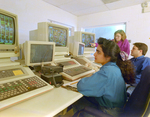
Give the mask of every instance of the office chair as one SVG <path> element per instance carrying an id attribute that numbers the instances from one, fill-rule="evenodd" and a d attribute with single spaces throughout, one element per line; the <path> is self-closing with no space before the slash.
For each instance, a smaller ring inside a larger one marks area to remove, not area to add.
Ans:
<path id="1" fill-rule="evenodd" d="M 139 83 L 134 90 L 130 97 L 125 106 L 124 111 L 119 117 L 141 117 L 141 116 L 145 117 L 150 114 L 150 66 L 147 66 L 143 71 L 141 77 L 141 79 Z M 85 112 L 97 117 L 112 117 L 112 116 L 101 111 L 94 108 L 89 107 L 85 107 L 84 109 L 77 113 L 76 112 L 74 116 L 72 117 L 74 117 L 78 115 L 80 117 L 79 114 L 80 113 Z"/>

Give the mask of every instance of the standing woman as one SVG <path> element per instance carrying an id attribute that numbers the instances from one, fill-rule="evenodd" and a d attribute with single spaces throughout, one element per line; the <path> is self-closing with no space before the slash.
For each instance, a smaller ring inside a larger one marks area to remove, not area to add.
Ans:
<path id="1" fill-rule="evenodd" d="M 95 57 L 95 61 L 96 63 L 100 63 L 103 65 L 100 70 L 89 77 L 83 78 L 78 82 L 77 87 L 78 91 L 84 95 L 84 97 L 79 100 L 75 103 L 73 105 L 73 109 L 74 113 L 75 113 L 80 110 L 87 106 L 88 106 L 102 110 L 104 112 L 116 117 L 122 112 L 123 112 L 123 108 L 125 104 L 127 99 L 125 82 L 130 83 L 134 82 L 134 67 L 131 62 L 130 60 L 127 60 L 126 55 L 120 51 L 119 47 L 114 41 L 108 40 L 104 38 L 99 38 L 98 41 L 98 46 L 96 51 L 94 55 Z M 85 113 L 85 117 L 89 117 L 90 116 Z"/>
<path id="2" fill-rule="evenodd" d="M 114 33 L 114 37 L 113 41 L 117 43 L 117 44 L 120 48 L 120 50 L 126 52 L 129 56 L 130 52 L 130 45 L 127 39 L 126 40 L 126 35 L 124 31 L 122 30 L 118 30 Z"/>
<path id="3" fill-rule="evenodd" d="M 114 34 L 114 39 L 113 40 L 116 44 L 117 42 L 118 47 L 119 45 L 120 50 L 126 52 L 129 56 L 130 52 L 130 45 L 127 39 L 125 38 L 127 37 L 124 31 L 122 30 L 117 30 Z M 91 46 L 93 46 L 97 47 L 98 45 L 98 43 L 91 43 Z"/>

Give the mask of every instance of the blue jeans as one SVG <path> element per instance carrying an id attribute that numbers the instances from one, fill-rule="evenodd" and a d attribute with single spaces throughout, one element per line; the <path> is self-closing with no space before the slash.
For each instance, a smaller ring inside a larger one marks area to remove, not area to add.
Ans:
<path id="1" fill-rule="evenodd" d="M 98 109 L 97 104 L 99 104 L 94 102 L 96 101 L 95 98 L 91 97 L 84 97 L 86 96 L 83 97 L 72 105 L 74 114 L 79 111 L 83 109 L 88 106 L 92 107 L 93 108 Z M 94 116 L 93 116 L 90 114 L 83 112 L 82 112 L 79 117 L 96 117 Z"/>
<path id="2" fill-rule="evenodd" d="M 94 97 L 87 97 L 85 96 L 83 97 L 72 105 L 73 109 L 73 112 L 76 113 L 76 112 L 81 110 L 84 109 L 84 108 L 89 106 L 90 107 L 94 108 L 98 110 L 102 110 L 103 112 L 111 115 L 115 117 L 118 117 L 123 111 L 123 109 L 119 108 L 111 108 L 103 107 L 99 106 L 98 102 L 96 101 Z M 95 117 L 93 115 L 83 112 L 80 114 L 80 117 Z"/>
<path id="3" fill-rule="evenodd" d="M 119 117 L 120 114 L 123 113 L 123 108 L 116 108 L 118 107 L 114 108 L 110 108 L 104 107 L 99 107 L 99 109 L 103 111 L 103 112 L 113 116 L 115 117 Z"/>

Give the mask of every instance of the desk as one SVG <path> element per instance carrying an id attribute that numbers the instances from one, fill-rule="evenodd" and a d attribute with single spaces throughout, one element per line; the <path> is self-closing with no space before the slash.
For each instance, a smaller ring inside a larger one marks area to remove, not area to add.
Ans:
<path id="1" fill-rule="evenodd" d="M 0 111 L 0 116 L 3 117 L 51 117 L 57 114 L 69 106 L 82 97 L 82 93 L 81 95 L 80 93 L 65 89 L 61 87 L 57 88 L 55 88 L 52 90 L 42 94 L 29 99 L 14 105 L 10 107 Z"/>

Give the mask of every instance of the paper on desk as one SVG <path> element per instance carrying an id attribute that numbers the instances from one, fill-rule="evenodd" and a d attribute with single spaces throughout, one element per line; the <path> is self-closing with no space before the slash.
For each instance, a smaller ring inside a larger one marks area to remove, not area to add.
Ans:
<path id="1" fill-rule="evenodd" d="M 65 86 L 69 85 L 69 86 L 77 88 L 77 83 L 78 83 L 80 79 L 67 83 L 63 84 L 63 86 Z"/>

